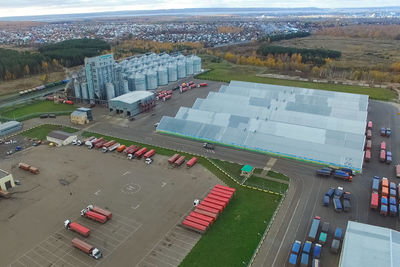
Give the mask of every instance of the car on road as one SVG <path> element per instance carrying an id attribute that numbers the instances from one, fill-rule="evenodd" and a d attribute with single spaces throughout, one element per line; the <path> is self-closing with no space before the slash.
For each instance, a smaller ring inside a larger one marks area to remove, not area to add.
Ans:
<path id="1" fill-rule="evenodd" d="M 203 148 L 207 149 L 214 150 L 215 146 L 214 148 L 214 144 L 210 143 L 204 143 L 203 146 Z"/>
<path id="2" fill-rule="evenodd" d="M 41 114 L 40 117 L 42 119 L 50 117 L 49 116 L 49 114 Z"/>

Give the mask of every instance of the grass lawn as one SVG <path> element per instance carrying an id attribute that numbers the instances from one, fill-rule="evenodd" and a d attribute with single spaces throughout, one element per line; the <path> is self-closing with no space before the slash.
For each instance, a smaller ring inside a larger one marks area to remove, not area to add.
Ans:
<path id="1" fill-rule="evenodd" d="M 263 170 L 264 169 L 259 168 L 255 168 L 253 172 L 255 174 L 261 174 Z"/>
<path id="2" fill-rule="evenodd" d="M 32 129 L 26 131 L 21 134 L 22 135 L 31 138 L 39 139 L 40 140 L 44 140 L 48 134 L 49 133 L 54 130 L 61 130 L 69 133 L 73 133 L 78 131 L 78 129 L 70 128 L 71 127 L 53 125 L 45 124 Z"/>
<path id="3" fill-rule="evenodd" d="M 214 166 L 209 160 L 203 157 L 199 157 L 198 162 L 219 178 L 224 183 L 236 189 L 236 193 L 234 197 L 227 207 L 209 230 L 199 241 L 182 262 L 180 266 L 244 266 L 248 264 L 269 222 L 281 199 L 280 195 L 274 195 L 246 188 L 239 185 Z M 128 140 L 120 139 L 89 132 L 84 132 L 82 135 L 86 137 L 92 136 L 103 137 L 108 140 L 112 139 L 126 145 L 136 144 L 142 147 L 153 148 L 160 154 L 169 156 L 177 153 L 171 150 L 138 143 Z M 217 160 L 212 161 L 235 177 L 239 175 L 242 166 L 238 164 Z M 190 158 L 192 155 L 185 153 L 180 153 Z"/>
<path id="4" fill-rule="evenodd" d="M 253 175 L 248 179 L 246 180 L 245 184 L 250 186 L 254 186 L 257 187 L 276 192 L 284 193 L 288 188 L 288 184 L 278 182 L 265 179 L 265 178 L 258 177 Z"/>
<path id="5" fill-rule="evenodd" d="M 284 174 L 273 171 L 269 171 L 267 174 L 267 176 L 274 178 L 288 181 L 290 180 L 289 177 L 288 177 L 285 175 Z M 254 173 L 256 174 L 255 171 Z"/>
<path id="6" fill-rule="evenodd" d="M 68 113 L 73 111 L 76 107 L 74 105 L 70 105 L 58 103 L 54 103 L 53 101 L 36 101 L 30 104 L 19 105 L 5 109 L 0 115 L 9 118 L 20 118 L 27 119 L 40 115 L 40 113 L 49 113 L 54 112 L 58 113 L 60 112 L 64 112 Z M 27 118 L 22 118 L 25 117 Z"/>
<path id="7" fill-rule="evenodd" d="M 357 86 L 318 83 L 277 79 L 265 77 L 257 77 L 256 74 L 263 72 L 265 68 L 253 66 L 239 65 L 224 61 L 217 63 L 208 61 L 206 56 L 203 68 L 212 69 L 208 72 L 195 76 L 199 79 L 230 82 L 232 80 L 280 85 L 287 86 L 300 87 L 323 90 L 343 92 L 369 95 L 372 99 L 388 101 L 395 99 L 397 96 L 395 92 L 389 89 L 377 88 L 373 88 Z"/>

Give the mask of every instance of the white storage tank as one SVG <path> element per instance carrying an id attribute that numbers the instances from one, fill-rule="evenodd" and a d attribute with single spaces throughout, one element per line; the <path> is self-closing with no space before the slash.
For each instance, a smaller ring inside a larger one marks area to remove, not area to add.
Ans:
<path id="1" fill-rule="evenodd" d="M 115 89 L 113 84 L 111 83 L 106 83 L 106 92 L 107 100 L 109 100 L 113 98 L 115 98 Z"/>
<path id="2" fill-rule="evenodd" d="M 122 94 L 125 94 L 129 92 L 129 89 L 128 80 L 123 80 L 122 83 L 122 87 L 123 91 Z"/>
<path id="3" fill-rule="evenodd" d="M 87 83 L 81 83 L 80 85 L 81 89 L 82 99 L 89 99 L 89 97 Z"/>
<path id="4" fill-rule="evenodd" d="M 185 60 L 179 60 L 177 63 L 177 75 L 178 79 L 180 79 L 186 77 L 186 67 Z"/>
<path id="5" fill-rule="evenodd" d="M 146 72 L 146 76 L 147 90 L 155 90 L 157 87 L 157 72 L 152 69 L 150 69 Z"/>
<path id="6" fill-rule="evenodd" d="M 197 56 L 194 55 L 192 58 L 193 62 L 193 72 L 196 74 L 201 72 L 201 58 Z"/>
<path id="7" fill-rule="evenodd" d="M 131 75 L 127 78 L 128 86 L 129 91 L 134 91 L 135 89 L 135 81 L 136 75 Z"/>
<path id="8" fill-rule="evenodd" d="M 193 75 L 193 61 L 191 57 L 187 57 L 186 60 L 186 74 L 187 76 L 192 75 Z"/>
<path id="9" fill-rule="evenodd" d="M 166 68 L 163 66 L 159 66 L 157 70 L 158 84 L 159 85 L 167 85 L 168 83 L 168 73 L 167 68 Z"/>
<path id="10" fill-rule="evenodd" d="M 134 77 L 134 90 L 139 91 L 145 91 L 147 87 L 146 86 L 146 76 L 144 74 L 137 72 Z"/>
<path id="11" fill-rule="evenodd" d="M 75 97 L 80 99 L 81 97 L 82 99 L 81 93 L 81 89 L 79 84 L 76 79 L 75 81 L 74 79 L 74 87 Z"/>
<path id="12" fill-rule="evenodd" d="M 177 81 L 177 65 L 174 61 L 173 63 L 168 64 L 167 68 L 168 72 L 168 81 L 170 82 Z"/>

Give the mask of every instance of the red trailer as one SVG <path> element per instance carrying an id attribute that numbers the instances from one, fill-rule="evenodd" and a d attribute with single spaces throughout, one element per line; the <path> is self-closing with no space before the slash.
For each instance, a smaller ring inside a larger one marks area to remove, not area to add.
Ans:
<path id="1" fill-rule="evenodd" d="M 380 153 L 380 160 L 381 162 L 385 162 L 386 158 L 386 151 L 385 150 L 381 150 Z"/>
<path id="2" fill-rule="evenodd" d="M 91 245 L 77 238 L 74 238 L 72 241 L 72 246 L 73 246 L 88 254 L 92 257 L 96 259 L 98 259 L 102 257 L 102 254 L 98 249 Z"/>
<path id="3" fill-rule="evenodd" d="M 229 202 L 231 198 L 230 196 L 219 192 L 213 191 L 212 190 L 208 196 L 211 197 L 216 196 L 221 197 L 228 200 Z"/>
<path id="4" fill-rule="evenodd" d="M 196 164 L 197 160 L 197 157 L 194 157 L 190 159 L 186 164 L 188 168 L 189 168 Z"/>
<path id="5" fill-rule="evenodd" d="M 72 105 L 75 103 L 73 101 L 67 100 L 63 103 L 67 104 Z"/>
<path id="6" fill-rule="evenodd" d="M 139 150 L 139 147 L 135 145 L 131 145 L 131 146 L 124 150 L 124 153 L 128 154 L 132 154 Z"/>
<path id="7" fill-rule="evenodd" d="M 103 144 L 103 147 L 107 148 L 115 144 L 116 143 L 115 140 L 111 140 Z"/>
<path id="8" fill-rule="evenodd" d="M 204 226 L 193 222 L 188 220 L 184 220 L 182 223 L 183 226 L 187 228 L 195 231 L 201 233 L 205 233 L 207 229 L 208 228 Z"/>
<path id="9" fill-rule="evenodd" d="M 194 84 L 194 81 L 188 81 L 190 82 L 187 84 L 192 85 Z"/>
<path id="10" fill-rule="evenodd" d="M 203 205 L 201 203 L 197 205 L 196 208 L 199 209 L 207 211 L 212 213 L 219 214 L 219 210 L 217 209 L 211 208 L 207 206 Z"/>
<path id="11" fill-rule="evenodd" d="M 233 194 L 232 192 L 227 191 L 216 188 L 213 188 L 211 192 L 215 194 L 215 193 L 224 194 L 222 195 L 230 199 L 232 198 Z"/>
<path id="12" fill-rule="evenodd" d="M 102 147 L 107 141 L 106 140 L 102 140 L 102 141 L 95 144 L 95 148 L 97 148 L 97 149 Z"/>
<path id="13" fill-rule="evenodd" d="M 204 201 L 206 201 L 214 204 L 223 206 L 223 208 L 225 208 L 227 204 L 227 202 L 223 201 L 221 201 L 214 199 L 206 197 L 205 199 L 204 197 Z"/>
<path id="14" fill-rule="evenodd" d="M 172 95 L 173 94 L 173 90 L 167 90 L 166 93 L 168 95 Z"/>
<path id="15" fill-rule="evenodd" d="M 64 223 L 65 228 L 69 230 L 72 230 L 80 234 L 85 237 L 88 237 L 90 234 L 90 229 L 87 228 L 75 222 L 71 222 L 70 220 L 66 220 Z"/>
<path id="16" fill-rule="evenodd" d="M 135 152 L 135 157 L 139 158 L 143 156 L 147 151 L 147 149 L 148 148 L 144 147 Z"/>
<path id="17" fill-rule="evenodd" d="M 144 158 L 150 158 L 157 152 L 153 149 L 151 149 L 151 150 L 147 152 L 144 154 Z"/>
<path id="18" fill-rule="evenodd" d="M 81 216 L 97 221 L 101 223 L 105 223 L 107 221 L 107 217 L 99 213 L 94 212 L 86 209 L 85 209 L 81 211 Z"/>
<path id="19" fill-rule="evenodd" d="M 369 121 L 367 125 L 367 129 L 372 129 L 373 124 L 372 121 Z"/>
<path id="20" fill-rule="evenodd" d="M 126 145 L 120 145 L 117 149 L 118 152 L 121 152 L 125 150 L 126 149 Z"/>
<path id="21" fill-rule="evenodd" d="M 109 221 L 112 217 L 112 213 L 109 211 L 101 208 L 97 206 L 91 205 L 90 204 L 87 208 L 87 210 L 95 212 L 102 215 L 106 216 Z"/>
<path id="22" fill-rule="evenodd" d="M 201 87 L 205 87 L 209 85 L 206 83 L 200 83 L 199 86 Z"/>
<path id="23" fill-rule="evenodd" d="M 188 216 L 184 219 L 187 220 L 188 220 L 199 224 L 207 227 L 211 224 L 210 223 L 206 221 L 200 219 L 196 217 Z"/>
<path id="24" fill-rule="evenodd" d="M 182 87 L 181 91 L 182 93 L 187 91 L 187 87 Z"/>
<path id="25" fill-rule="evenodd" d="M 163 97 L 163 101 L 167 101 L 167 100 L 171 99 L 172 95 L 167 95 Z"/>
<path id="26" fill-rule="evenodd" d="M 380 147 L 381 150 L 386 150 L 386 142 L 384 141 L 382 141 Z"/>
<path id="27" fill-rule="evenodd" d="M 92 146 L 93 144 L 94 146 L 101 142 L 103 142 L 105 139 L 102 137 L 92 142 Z"/>
<path id="28" fill-rule="evenodd" d="M 217 184 L 217 185 L 214 186 L 214 188 L 217 188 L 222 189 L 228 191 L 230 191 L 234 193 L 236 190 L 236 189 L 226 186 Z"/>
<path id="29" fill-rule="evenodd" d="M 370 150 L 366 150 L 365 153 L 365 162 L 369 162 L 371 158 L 371 151 Z"/>
<path id="30" fill-rule="evenodd" d="M 213 218 L 206 215 L 195 212 L 191 212 L 188 217 L 191 216 L 189 217 L 194 217 L 200 219 L 209 223 L 210 224 L 211 224 L 215 221 L 214 220 Z"/>
<path id="31" fill-rule="evenodd" d="M 177 167 L 181 165 L 185 162 L 185 156 L 180 156 L 174 163 L 175 166 Z"/>
<path id="32" fill-rule="evenodd" d="M 226 197 L 217 196 L 217 195 L 211 193 L 207 195 L 207 198 L 209 198 L 213 199 L 227 203 L 231 200 L 230 199 Z"/>
<path id="33" fill-rule="evenodd" d="M 379 193 L 373 192 L 371 196 L 371 200 L 370 207 L 372 209 L 377 209 L 378 207 L 378 201 L 379 197 L 378 194 Z"/>
<path id="34" fill-rule="evenodd" d="M 365 148 L 367 149 L 371 149 L 372 147 L 372 141 L 371 140 L 367 140 L 366 143 Z"/>
<path id="35" fill-rule="evenodd" d="M 367 130 L 366 137 L 367 139 L 371 139 L 372 137 L 372 131 L 371 130 Z"/>
<path id="36" fill-rule="evenodd" d="M 181 156 L 178 154 L 174 154 L 173 156 L 168 159 L 168 163 L 171 164 L 172 164 Z"/>
<path id="37" fill-rule="evenodd" d="M 213 220 L 216 220 L 218 216 L 218 213 L 215 213 L 196 208 L 194 211 L 195 212 L 199 214 L 200 214 L 213 218 Z"/>
<path id="38" fill-rule="evenodd" d="M 208 207 L 218 210 L 219 212 L 223 212 L 221 211 L 225 208 L 221 205 L 218 205 L 204 200 L 200 202 L 202 203 L 201 204 Z"/>

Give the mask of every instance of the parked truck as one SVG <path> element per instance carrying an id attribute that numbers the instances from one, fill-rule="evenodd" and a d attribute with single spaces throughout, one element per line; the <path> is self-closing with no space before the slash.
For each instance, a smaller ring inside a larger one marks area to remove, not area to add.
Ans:
<path id="1" fill-rule="evenodd" d="M 105 152 L 104 150 L 104 146 L 103 149 L 104 154 L 106 152 L 112 152 L 118 148 L 119 146 L 120 148 L 120 143 L 117 143 L 107 148 Z"/>
<path id="2" fill-rule="evenodd" d="M 101 149 L 99 148 L 103 147 L 104 144 L 108 142 L 106 140 L 102 140 L 102 141 L 95 144 L 94 147 L 97 149 Z"/>
<path id="3" fill-rule="evenodd" d="M 311 241 L 315 241 L 319 228 L 321 218 L 319 216 L 315 216 L 312 223 L 307 239 Z"/>
<path id="4" fill-rule="evenodd" d="M 88 237 L 90 234 L 90 229 L 87 228 L 75 222 L 71 222 L 70 220 L 65 220 L 64 222 L 64 226 L 66 229 L 74 231 L 80 234 L 85 237 Z"/>
<path id="5" fill-rule="evenodd" d="M 396 178 L 400 178 L 400 164 L 397 164 L 395 167 Z"/>
<path id="6" fill-rule="evenodd" d="M 314 247 L 313 254 L 313 258 L 319 259 L 321 255 L 322 245 L 318 243 L 316 243 Z"/>
<path id="7" fill-rule="evenodd" d="M 386 160 L 386 151 L 384 150 L 380 150 L 380 154 L 379 155 L 380 157 L 379 158 L 380 162 L 385 162 Z"/>
<path id="8" fill-rule="evenodd" d="M 96 259 L 98 259 L 102 257 L 102 254 L 99 249 L 95 248 L 94 246 L 87 243 L 82 240 L 78 239 L 79 238 L 76 238 L 72 239 L 72 246 L 79 249 L 92 257 Z"/>
<path id="9" fill-rule="evenodd" d="M 87 210 L 95 212 L 100 214 L 104 216 L 109 220 L 112 218 L 112 213 L 109 211 L 105 209 L 103 209 L 97 206 L 93 205 L 89 205 L 87 208 Z"/>
<path id="10" fill-rule="evenodd" d="M 121 145 L 117 148 L 117 152 L 121 153 L 122 152 L 126 149 L 126 145 Z"/>
<path id="11" fill-rule="evenodd" d="M 87 209 L 83 209 L 81 212 L 81 216 L 94 220 L 101 223 L 105 223 L 107 221 L 107 217 L 99 213 L 92 211 L 91 211 Z"/>
<path id="12" fill-rule="evenodd" d="M 316 171 L 317 175 L 322 176 L 326 176 L 328 177 L 332 175 L 333 169 L 326 167 L 319 169 Z"/>
<path id="13" fill-rule="evenodd" d="M 372 191 L 374 192 L 378 192 L 379 190 L 380 181 L 378 176 L 374 176 L 372 182 Z"/>
<path id="14" fill-rule="evenodd" d="M 174 162 L 181 156 L 178 154 L 174 154 L 173 156 L 168 159 L 168 163 L 172 165 L 173 163 L 174 165 Z"/>
<path id="15" fill-rule="evenodd" d="M 156 152 L 154 149 L 152 149 L 150 150 L 143 155 L 145 159 L 146 157 L 146 159 L 149 158 L 150 158 L 157 153 Z"/>
<path id="16" fill-rule="evenodd" d="M 343 210 L 340 198 L 334 197 L 333 200 L 334 207 L 335 211 L 340 212 Z"/>
<path id="17" fill-rule="evenodd" d="M 139 151 L 139 147 L 135 145 L 132 145 L 128 147 L 123 151 L 123 153 L 128 154 L 132 154 L 136 152 L 138 149 Z"/>
<path id="18" fill-rule="evenodd" d="M 365 152 L 364 158 L 365 162 L 370 162 L 371 158 L 371 150 L 367 149 Z"/>
<path id="19" fill-rule="evenodd" d="M 105 143 L 104 143 L 102 147 L 103 147 L 103 152 L 105 147 L 107 149 L 112 146 L 117 142 L 115 140 L 111 140 L 109 141 Z"/>
<path id="20" fill-rule="evenodd" d="M 189 168 L 196 164 L 197 160 L 197 157 L 192 157 L 189 161 L 188 160 L 186 164 L 188 168 Z"/>
<path id="21" fill-rule="evenodd" d="M 174 166 L 177 167 L 181 165 L 185 162 L 185 156 L 181 156 L 174 162 Z"/>
<path id="22" fill-rule="evenodd" d="M 342 180 L 350 181 L 351 183 L 353 176 L 348 173 L 348 172 L 341 170 L 335 170 L 333 175 L 334 175 L 335 178 L 344 179 Z"/>
<path id="23" fill-rule="evenodd" d="M 145 147 L 144 147 L 140 149 L 134 153 L 134 155 L 136 158 L 140 158 L 147 152 L 147 148 Z"/>

